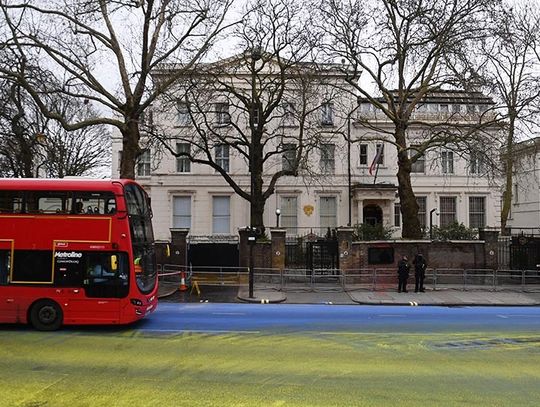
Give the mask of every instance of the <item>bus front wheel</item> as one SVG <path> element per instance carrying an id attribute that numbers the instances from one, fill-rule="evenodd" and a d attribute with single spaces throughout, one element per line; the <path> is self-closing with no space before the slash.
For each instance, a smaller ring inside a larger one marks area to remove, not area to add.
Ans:
<path id="1" fill-rule="evenodd" d="M 59 329 L 63 322 L 63 313 L 60 307 L 56 302 L 49 300 L 40 300 L 33 305 L 30 312 L 30 324 L 36 329 L 42 331 L 51 331 Z"/>

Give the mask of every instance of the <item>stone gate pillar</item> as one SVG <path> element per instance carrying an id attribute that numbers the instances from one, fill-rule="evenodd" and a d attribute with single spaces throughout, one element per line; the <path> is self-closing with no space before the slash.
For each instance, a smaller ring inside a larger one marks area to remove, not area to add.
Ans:
<path id="1" fill-rule="evenodd" d="M 285 267 L 285 254 L 286 246 L 285 248 L 286 238 L 286 229 L 271 228 L 271 266 L 274 271 L 282 271 Z"/>
<path id="2" fill-rule="evenodd" d="M 499 268 L 498 260 L 498 256 L 499 244 L 498 239 L 499 231 L 488 231 L 481 229 L 479 231 L 479 239 L 484 241 L 484 250 L 485 268 L 496 270 Z"/>
<path id="3" fill-rule="evenodd" d="M 354 229 L 349 227 L 341 227 L 337 229 L 338 251 L 340 270 L 344 271 L 355 268 L 354 261 L 354 257 L 352 254 L 352 237 Z"/>
<path id="4" fill-rule="evenodd" d="M 169 263 L 181 266 L 187 266 L 187 236 L 190 230 L 186 228 L 170 228 L 171 238 L 171 243 Z"/>

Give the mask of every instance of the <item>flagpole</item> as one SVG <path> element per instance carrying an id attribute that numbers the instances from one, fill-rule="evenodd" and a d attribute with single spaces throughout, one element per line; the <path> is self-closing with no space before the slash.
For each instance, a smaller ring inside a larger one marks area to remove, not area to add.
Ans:
<path id="1" fill-rule="evenodd" d="M 376 169 L 374 177 L 373 185 L 375 185 L 378 173 L 380 163 L 378 162 L 377 161 L 376 168 Z"/>

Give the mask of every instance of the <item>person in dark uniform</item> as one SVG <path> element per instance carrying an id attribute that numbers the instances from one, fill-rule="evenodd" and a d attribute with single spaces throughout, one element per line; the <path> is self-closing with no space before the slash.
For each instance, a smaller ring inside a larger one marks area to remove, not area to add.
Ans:
<path id="1" fill-rule="evenodd" d="M 425 292 L 424 285 L 425 271 L 427 267 L 427 263 L 423 255 L 419 253 L 415 257 L 413 261 L 414 266 L 415 270 L 415 292 Z"/>
<path id="2" fill-rule="evenodd" d="M 400 261 L 398 263 L 398 292 L 407 292 L 407 288 L 406 288 L 409 275 L 409 271 L 410 267 L 408 263 L 408 258 L 404 255 Z"/>

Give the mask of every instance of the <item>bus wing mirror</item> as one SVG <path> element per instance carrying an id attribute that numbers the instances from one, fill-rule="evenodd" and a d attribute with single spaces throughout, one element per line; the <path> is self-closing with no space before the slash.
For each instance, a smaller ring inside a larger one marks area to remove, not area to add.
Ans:
<path id="1" fill-rule="evenodd" d="M 111 255 L 111 270 L 116 271 L 118 268 L 118 259 L 117 255 Z"/>

